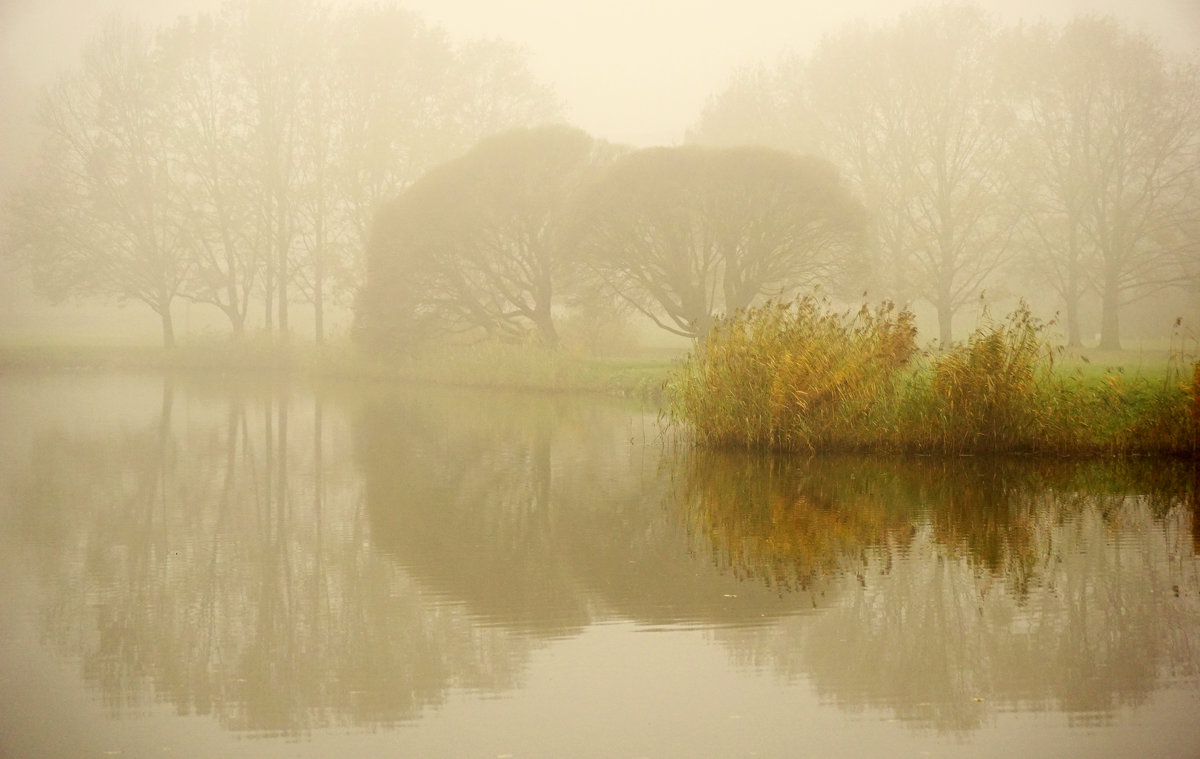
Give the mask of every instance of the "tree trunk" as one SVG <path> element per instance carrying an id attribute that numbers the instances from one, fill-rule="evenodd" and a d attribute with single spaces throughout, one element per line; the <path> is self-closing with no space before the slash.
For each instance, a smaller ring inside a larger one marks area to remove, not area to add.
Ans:
<path id="1" fill-rule="evenodd" d="M 939 305 L 937 311 L 938 315 L 939 337 L 939 342 L 942 349 L 948 348 L 952 342 L 952 319 L 953 315 L 952 310 L 949 306 Z"/>
<path id="2" fill-rule="evenodd" d="M 1102 306 L 1101 338 L 1099 347 L 1104 350 L 1120 350 L 1119 318 L 1120 292 L 1116 275 L 1112 272 L 1106 272 L 1105 286 L 1103 291 Z"/>
<path id="3" fill-rule="evenodd" d="M 172 315 L 169 305 L 160 311 L 163 339 L 163 344 L 165 348 L 174 348 L 176 343 Z"/>
<path id="4" fill-rule="evenodd" d="M 287 251 L 286 246 L 281 245 L 279 252 L 278 275 L 279 290 L 278 297 L 278 322 L 279 342 L 282 346 L 287 344 L 289 336 L 288 301 L 288 290 L 287 281 L 289 275 L 287 265 Z"/>
<path id="5" fill-rule="evenodd" d="M 274 294 L 275 292 L 273 270 L 273 263 L 268 263 L 267 269 L 264 273 L 263 283 L 264 297 L 264 331 L 269 341 L 272 337 L 274 332 Z M 266 258 L 269 260 L 274 259 L 269 254 Z"/>
<path id="6" fill-rule="evenodd" d="M 954 311 L 951 294 L 952 290 L 948 274 L 942 272 L 939 276 L 936 307 L 938 321 L 940 350 L 947 350 L 951 345 L 953 340 L 952 323 Z"/>
<path id="7" fill-rule="evenodd" d="M 1066 315 L 1067 337 L 1067 347 L 1072 348 L 1077 348 L 1082 346 L 1082 341 L 1079 320 L 1079 295 L 1074 292 L 1070 292 L 1065 299 Z"/>
<path id="8" fill-rule="evenodd" d="M 559 338 L 551 315 L 547 312 L 536 313 L 534 319 L 539 343 L 544 347 L 551 350 L 555 350 L 558 346 L 558 342 Z"/>
<path id="9" fill-rule="evenodd" d="M 323 323 L 323 274 L 318 264 L 314 279 L 314 290 L 313 294 L 315 341 L 317 345 L 323 345 L 323 334 L 324 330 Z"/>
<path id="10" fill-rule="evenodd" d="M 1081 286 L 1083 279 L 1081 268 L 1077 226 L 1073 222 L 1069 230 L 1068 249 L 1068 272 L 1067 291 L 1065 295 L 1065 301 L 1067 325 L 1067 347 L 1072 348 L 1082 347 L 1082 339 L 1079 322 L 1079 313 Z"/>

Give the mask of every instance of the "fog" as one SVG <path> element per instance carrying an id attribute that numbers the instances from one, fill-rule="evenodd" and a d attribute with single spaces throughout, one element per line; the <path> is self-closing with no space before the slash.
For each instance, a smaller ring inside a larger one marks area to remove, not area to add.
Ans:
<path id="1" fill-rule="evenodd" d="M 787 54 L 808 55 L 822 38 L 859 19 L 880 24 L 928 3 L 911 0 L 855 0 L 834 4 L 766 0 L 743 3 L 621 0 L 595 5 L 528 0 L 500 4 L 466 0 L 412 0 L 401 4 L 461 46 L 478 39 L 498 39 L 518 46 L 533 77 L 550 87 L 561 102 L 561 119 L 602 140 L 633 147 L 682 144 L 705 108 L 746 67 L 773 65 Z M 145 0 L 8 0 L 0 8 L 0 146 L 0 193 L 7 194 L 23 183 L 37 148 L 36 104 L 41 92 L 62 72 L 78 66 L 81 52 L 114 14 L 143 21 L 150 30 L 167 25 L 179 16 L 220 10 L 218 0 L 178 0 L 168 3 Z M 1082 14 L 1111 14 L 1125 29 L 1147 33 L 1173 55 L 1194 57 L 1200 49 L 1200 5 L 1190 0 L 1055 0 L 1051 2 L 1019 0 L 982 5 L 1005 24 L 1063 23 Z M 105 298 L 76 298 L 74 303 L 50 308 L 33 293 L 27 276 L 8 259 L 0 291 L 0 334 L 26 336 L 35 333 L 155 340 L 158 328 L 153 317 L 143 322 L 139 307 L 113 311 Z M 222 316 L 193 303 L 177 316 L 185 333 L 220 332 Z M 349 324 L 349 313 L 330 307 L 329 329 L 336 332 Z M 1186 312 L 1195 295 L 1173 293 L 1166 299 Z M 294 317 L 298 329 L 312 317 L 299 307 Z M 1160 334 L 1161 317 L 1152 316 L 1148 334 Z M 335 0 L 334 7 L 369 5 L 351 0 Z"/>
<path id="2" fill-rule="evenodd" d="M 824 35 L 855 19 L 884 20 L 929 3 L 921 0 L 846 0 L 836 3 L 810 3 L 769 0 L 733 4 L 714 0 L 618 0 L 594 4 L 532 0 L 492 3 L 481 0 L 410 0 L 400 3 L 459 39 L 498 37 L 515 42 L 528 50 L 535 73 L 552 84 L 568 104 L 567 120 L 602 138 L 641 145 L 678 143 L 708 96 L 728 79 L 735 67 L 773 60 L 789 50 L 806 51 Z M 113 12 L 161 23 L 180 15 L 219 8 L 221 0 L 6 0 L 0 7 L 0 97 L 5 121 L 18 121 L 23 99 L 61 67 L 72 64 L 82 46 Z M 1161 39 L 1164 45 L 1182 52 L 1200 52 L 1200 4 L 1185 0 L 1012 0 L 981 4 L 1008 21 L 1064 21 L 1080 14 L 1108 14 Z M 11 142 L 5 142 L 4 158 L 12 160 Z M 342 4 L 371 4 L 358 0 L 337 0 Z"/>

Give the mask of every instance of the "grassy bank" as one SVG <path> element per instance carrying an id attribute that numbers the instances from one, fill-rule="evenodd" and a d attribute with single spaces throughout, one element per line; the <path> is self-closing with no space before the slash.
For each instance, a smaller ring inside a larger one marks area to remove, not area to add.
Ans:
<path id="1" fill-rule="evenodd" d="M 384 357 L 369 355 L 345 340 L 333 341 L 319 347 L 308 343 L 283 347 L 261 339 L 194 341 L 173 348 L 102 345 L 0 345 L 0 372 L 121 371 L 151 371 L 226 374 L 288 375 L 332 379 L 426 383 L 489 388 L 520 389 L 548 392 L 585 392 L 660 401 L 663 383 L 673 360 L 669 354 L 652 352 L 628 357 L 590 357 L 539 350 L 531 347 L 491 344 L 430 349 L 418 356 Z"/>
<path id="2" fill-rule="evenodd" d="M 448 347 L 401 358 L 369 355 L 345 340 L 283 347 L 259 339 L 194 341 L 175 348 L 72 345 L 0 345 L 0 372 L 135 371 L 416 383 L 556 392 L 582 392 L 643 399 L 664 406 L 667 418 L 700 445 L 794 451 L 883 451 L 937 454 L 1006 453 L 1049 455 L 1154 455 L 1196 457 L 1200 409 L 1198 370 L 1179 354 L 1063 352 L 1048 345 L 1041 327 L 1024 312 L 980 326 L 968 341 L 944 353 L 917 350 L 910 315 L 886 306 L 851 314 L 830 314 L 816 300 L 752 311 L 721 323 L 705 344 L 682 360 L 663 351 L 618 358 L 597 358 L 498 344 Z"/>
<path id="3" fill-rule="evenodd" d="M 820 301 L 806 300 L 754 309 L 722 321 L 699 348 L 671 375 L 666 388 L 668 418 L 690 431 L 695 441 L 704 446 L 816 451 L 888 451 L 926 454 L 1147 455 L 1196 457 L 1200 446 L 1200 367 L 1178 355 L 1147 372 L 1097 368 L 1079 357 L 1068 360 L 1046 340 L 1044 328 L 1022 307 L 1002 320 L 986 319 L 967 341 L 942 352 L 917 350 L 911 315 L 888 306 L 844 314 L 831 313 Z"/>

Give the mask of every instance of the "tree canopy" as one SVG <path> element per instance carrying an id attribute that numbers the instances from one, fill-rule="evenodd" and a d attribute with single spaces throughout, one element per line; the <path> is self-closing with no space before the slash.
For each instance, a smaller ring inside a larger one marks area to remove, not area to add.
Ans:
<path id="1" fill-rule="evenodd" d="M 761 297 L 782 297 L 814 284 L 834 284 L 850 270 L 862 267 L 860 240 L 866 219 L 862 207 L 842 184 L 835 168 L 825 161 L 769 148 L 707 148 L 689 147 L 640 149 L 623 157 L 578 197 L 572 208 L 573 242 L 588 267 L 611 291 L 671 333 L 703 338 L 717 313 L 745 308 Z"/>
<path id="2" fill-rule="evenodd" d="M 487 138 L 460 157 L 434 168 L 379 213 L 368 253 L 368 280 L 359 298 L 357 328 L 377 342 L 393 343 L 432 333 L 461 332 L 517 341 L 531 333 L 540 344 L 553 348 L 559 343 L 554 313 L 573 274 L 563 243 L 564 204 L 606 159 L 611 150 L 574 127 L 548 126 L 513 130 Z"/>

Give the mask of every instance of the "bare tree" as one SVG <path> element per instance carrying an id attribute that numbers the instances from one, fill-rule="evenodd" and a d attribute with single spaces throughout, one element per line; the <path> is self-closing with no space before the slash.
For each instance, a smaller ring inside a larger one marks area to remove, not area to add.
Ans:
<path id="1" fill-rule="evenodd" d="M 562 110 L 552 91 L 533 77 L 519 48 L 497 41 L 475 43 L 455 49 L 440 30 L 427 28 L 418 17 L 395 6 L 351 9 L 338 17 L 335 37 L 339 114 L 344 130 L 340 180 L 355 250 L 365 250 L 376 211 L 433 167 L 463 154 L 485 136 L 516 128 L 555 121 Z M 352 285 L 361 285 L 361 267 Z"/>
<path id="2" fill-rule="evenodd" d="M 997 73 L 997 28 L 990 18 L 970 7 L 946 7 L 912 12 L 888 27 L 852 24 L 823 42 L 809 59 L 785 58 L 771 75 L 744 76 L 711 102 L 693 136 L 697 141 L 730 144 L 741 120 L 743 137 L 786 147 L 814 150 L 844 169 L 849 182 L 871 213 L 867 238 L 876 273 L 859 283 L 903 300 L 924 299 L 937 309 L 940 340 L 950 342 L 953 316 L 964 304 L 972 302 L 1012 249 L 1016 210 L 1012 201 L 1015 176 L 1008 169 L 1009 138 L 1015 124 L 1009 98 Z M 738 113 L 747 102 L 754 106 L 745 117 Z M 763 112 L 774 113 L 764 127 Z"/>
<path id="3" fill-rule="evenodd" d="M 317 340 L 321 340 L 324 308 L 329 299 L 344 301 L 363 284 L 362 252 L 366 249 L 371 220 L 383 203 L 408 187 L 432 166 L 459 155 L 485 135 L 549 119 L 559 113 L 559 104 L 547 88 L 533 80 L 521 51 L 502 42 L 478 43 L 455 49 L 438 30 L 428 28 L 414 15 L 393 5 L 352 9 L 322 17 L 309 29 L 301 85 L 298 184 L 300 258 L 291 271 L 299 294 L 313 304 L 317 325 Z"/>
<path id="4" fill-rule="evenodd" d="M 234 65 L 243 84 L 242 95 L 245 99 L 245 117 L 251 132 L 251 155 L 247 168 L 257 202 L 255 244 L 263 260 L 264 323 L 269 334 L 277 327 L 281 341 L 288 341 L 291 266 L 298 233 L 297 204 L 298 163 L 297 150 L 302 68 L 309 51 L 303 50 L 304 30 L 313 17 L 311 2 L 291 3 L 280 0 L 245 0 L 232 8 L 238 47 Z"/>
<path id="5" fill-rule="evenodd" d="M 116 25 L 96 42 L 81 68 L 51 94 L 47 114 L 48 137 L 38 180 L 8 204 L 15 223 L 10 237 L 31 256 L 43 291 L 56 296 L 97 295 L 144 301 L 163 317 L 165 341 L 174 340 L 169 305 L 178 298 L 215 307 L 225 315 L 235 336 L 243 334 L 256 305 L 266 332 L 289 336 L 290 304 L 307 301 L 313 309 L 317 342 L 323 340 L 328 304 L 348 302 L 361 283 L 368 222 L 380 205 L 436 164 L 458 155 L 491 131 L 537 122 L 557 113 L 559 102 L 530 75 L 520 50 L 496 41 L 454 48 L 440 31 L 428 29 L 413 14 L 392 5 L 338 9 L 307 0 L 234 0 L 217 14 L 183 18 L 153 37 Z"/>
<path id="6" fill-rule="evenodd" d="M 1186 224 L 1194 223 L 1196 179 L 1200 174 L 1200 72 L 1194 64 L 1170 60 L 1149 38 L 1122 29 L 1113 19 L 1080 18 L 1056 33 L 1041 33 L 1039 77 L 1029 106 L 1028 133 L 1033 149 L 1031 165 L 1040 166 L 1041 207 L 1033 209 L 1033 226 L 1042 242 L 1043 271 L 1066 299 L 1069 341 L 1081 342 L 1075 316 L 1079 296 L 1092 287 L 1101 297 L 1101 348 L 1120 348 L 1120 307 L 1180 282 L 1179 252 L 1187 248 Z"/>
<path id="7" fill-rule="evenodd" d="M 135 25 L 113 20 L 88 48 L 80 69 L 61 79 L 48 93 L 41 113 L 46 135 L 32 182 L 12 203 L 12 220 L 20 228 L 14 235 L 31 267 L 37 287 L 52 298 L 99 296 L 143 303 L 160 317 L 164 346 L 174 346 L 175 338 L 171 309 L 193 267 L 189 255 L 191 228 L 183 212 L 174 178 L 183 169 L 168 146 L 171 102 L 166 93 L 170 84 L 169 63 L 162 60 L 149 35 Z"/>
<path id="8" fill-rule="evenodd" d="M 1052 288 L 1064 301 L 1069 343 L 1081 343 L 1080 303 L 1089 292 L 1101 295 L 1103 344 L 1119 347 L 1119 310 L 1128 303 L 1188 280 L 1194 248 L 1195 205 L 1200 78 L 1195 64 L 1169 58 L 1146 37 L 1123 30 L 1113 19 L 1081 18 L 1061 29 L 1003 30 L 976 8 L 944 7 L 911 13 L 889 27 L 852 24 L 823 42 L 809 59 L 787 58 L 770 72 L 747 72 L 711 100 L 691 138 L 702 143 L 731 144 L 742 138 L 791 148 L 810 145 L 842 167 L 871 214 L 869 239 L 877 265 L 879 285 L 899 299 L 921 298 L 937 308 L 941 341 L 950 340 L 953 314 L 1020 257 L 1023 273 Z"/>
<path id="9" fill-rule="evenodd" d="M 908 14 L 894 26 L 870 32 L 853 31 L 829 42 L 814 57 L 811 72 L 815 113 L 826 120 L 829 154 L 844 160 L 875 212 L 882 252 L 892 260 L 891 275 L 904 278 L 901 291 L 928 301 L 937 309 L 940 339 L 944 345 L 951 341 L 953 315 L 973 300 L 1014 247 L 1016 176 L 1007 160 L 1016 122 L 1003 78 L 999 76 L 995 23 L 975 8 L 947 7 Z M 842 72 L 853 72 L 853 89 L 838 80 Z"/>
<path id="10" fill-rule="evenodd" d="M 335 73 L 337 39 L 325 42 L 333 20 L 325 13 L 316 13 L 305 27 L 301 47 L 308 52 L 300 64 L 299 80 L 300 96 L 298 110 L 296 206 L 299 256 L 291 271 L 297 291 L 313 308 L 315 342 L 324 342 L 326 305 L 345 276 L 339 276 L 352 262 L 350 231 L 345 224 L 344 203 L 340 196 L 339 169 L 345 150 L 345 120 L 342 116 L 342 102 L 338 91 L 339 81 Z"/>
<path id="11" fill-rule="evenodd" d="M 228 318 L 235 337 L 244 334 L 249 307 L 263 267 L 251 230 L 254 219 L 251 189 L 243 168 L 249 158 L 250 134 L 237 98 L 230 96 L 240 85 L 229 65 L 231 28 L 225 19 L 203 16 L 193 19 L 184 17 L 158 36 L 161 50 L 178 61 L 170 94 L 174 106 L 170 148 L 185 169 L 174 177 L 189 221 L 192 268 L 182 296 L 191 301 L 215 306 Z"/>

